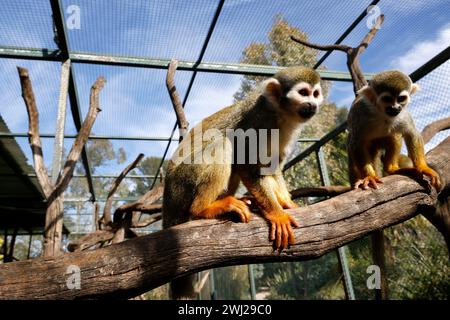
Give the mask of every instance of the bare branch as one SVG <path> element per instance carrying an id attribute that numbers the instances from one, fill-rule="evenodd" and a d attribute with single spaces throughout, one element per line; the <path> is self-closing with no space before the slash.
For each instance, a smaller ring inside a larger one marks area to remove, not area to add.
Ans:
<path id="1" fill-rule="evenodd" d="M 47 200 L 52 193 L 54 189 L 49 177 L 43 158 L 42 144 L 39 132 L 39 115 L 36 104 L 31 82 L 29 75 L 28 70 L 24 68 L 18 67 L 19 76 L 22 89 L 22 96 L 26 105 L 29 121 L 29 131 L 28 133 L 30 146 L 32 151 L 35 170 L 37 178 Z"/>
<path id="2" fill-rule="evenodd" d="M 72 176 L 75 166 L 88 139 L 91 129 L 98 114 L 101 110 L 99 106 L 99 94 L 106 81 L 103 77 L 99 77 L 95 82 L 91 88 L 89 111 L 83 123 L 65 162 L 62 173 L 57 182 L 56 187 L 56 193 L 61 194 L 64 192 L 68 185 Z"/>
<path id="3" fill-rule="evenodd" d="M 118 188 L 120 184 L 128 173 L 135 168 L 138 164 L 143 158 L 144 154 L 140 153 L 134 161 L 125 168 L 115 180 L 107 196 L 104 209 L 103 217 L 102 219 L 104 224 L 109 224 L 112 222 L 111 215 L 112 196 L 114 195 Z"/>
<path id="4" fill-rule="evenodd" d="M 123 205 L 116 209 L 114 215 L 114 221 L 119 221 L 124 212 L 141 211 L 138 209 L 147 208 L 151 211 L 146 213 L 152 213 L 156 212 L 156 207 L 151 207 L 152 204 L 160 199 L 163 195 L 164 185 L 160 185 L 150 190 L 146 193 L 139 199 L 135 202 L 128 204 Z"/>
<path id="5" fill-rule="evenodd" d="M 95 231 L 98 231 L 100 229 L 99 218 L 99 209 L 100 211 L 99 204 L 97 203 L 95 203 L 94 215 L 94 219 Z"/>
<path id="6" fill-rule="evenodd" d="M 448 118 L 441 119 L 431 123 L 426 126 L 422 131 L 422 136 L 425 144 L 429 142 L 435 135 L 441 131 L 445 130 L 450 129 L 450 117 L 446 117 Z"/>
<path id="7" fill-rule="evenodd" d="M 162 214 L 158 214 L 142 221 L 136 222 L 131 224 L 131 227 L 134 228 L 142 228 L 161 220 L 162 218 Z"/>
<path id="8" fill-rule="evenodd" d="M 291 35 L 291 39 L 296 42 L 311 48 L 324 51 L 337 50 L 345 52 L 347 55 L 347 64 L 353 83 L 355 96 L 359 90 L 366 85 L 367 85 L 367 81 L 360 67 L 359 58 L 360 54 L 366 49 L 373 39 L 377 32 L 381 27 L 384 20 L 384 15 L 380 15 L 372 28 L 357 47 L 353 48 L 349 46 L 341 44 L 325 45 L 314 44 L 295 37 Z"/>
<path id="9" fill-rule="evenodd" d="M 76 240 L 71 242 L 67 247 L 68 251 L 72 252 L 81 251 L 89 248 L 101 242 L 108 241 L 114 237 L 115 231 L 109 230 L 98 230 L 94 232 L 84 236 Z"/>
<path id="10" fill-rule="evenodd" d="M 189 125 L 188 121 L 186 119 L 182 103 L 179 96 L 175 86 L 174 77 L 177 67 L 179 61 L 172 59 L 169 64 L 166 80 L 166 84 L 172 103 L 177 118 L 177 122 L 180 134 L 180 142 L 184 138 L 187 132 Z"/>
<path id="11" fill-rule="evenodd" d="M 348 53 L 352 48 L 346 45 L 341 44 L 323 45 L 312 43 L 294 36 L 291 36 L 291 40 L 298 43 L 303 45 L 317 50 L 326 51 L 331 51 L 335 50 L 342 51 Z"/>
<path id="12" fill-rule="evenodd" d="M 349 191 L 351 190 L 351 187 L 347 186 L 322 186 L 320 187 L 299 188 L 292 191 L 290 191 L 293 200 L 294 199 L 304 197 L 324 197 L 326 196 L 331 197 L 336 196 Z"/>

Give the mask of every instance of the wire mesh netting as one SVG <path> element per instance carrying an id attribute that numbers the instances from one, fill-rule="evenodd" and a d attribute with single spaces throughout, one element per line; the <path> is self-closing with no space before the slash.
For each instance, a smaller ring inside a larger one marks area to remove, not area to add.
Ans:
<path id="1" fill-rule="evenodd" d="M 263 63 L 278 64 L 274 56 L 289 55 L 289 44 L 279 45 L 277 35 L 272 33 L 274 24 L 282 19 L 293 29 L 301 30 L 312 43 L 333 44 L 372 1 L 300 1 L 294 0 L 272 1 L 238 0 L 214 1 L 210 0 L 178 1 L 60 0 L 69 51 L 96 55 L 112 65 L 114 61 L 108 55 L 153 59 L 155 65 L 142 68 L 72 62 L 72 71 L 80 106 L 68 104 L 65 133 L 72 137 L 77 133 L 72 112 L 80 112 L 82 120 L 88 111 L 90 87 L 100 74 L 108 80 L 100 96 L 101 110 L 90 133 L 103 138 L 89 140 L 86 149 L 96 199 L 102 214 L 106 196 L 116 176 L 141 152 L 147 157 L 123 182 L 114 197 L 113 210 L 122 204 L 133 201 L 150 189 L 162 163 L 164 167 L 177 145 L 178 130 L 174 131 L 175 117 L 165 83 L 167 59 L 196 61 L 207 44 L 202 62 L 239 63 L 249 45 L 264 44 L 269 58 Z M 392 1 L 381 0 L 376 8 L 367 15 L 342 42 L 355 47 L 366 34 L 379 14 L 385 14 L 386 20 L 373 41 L 361 57 L 362 70 L 370 73 L 393 68 L 411 73 L 450 45 L 450 8 L 445 0 L 417 1 L 406 0 Z M 16 65 L 29 68 L 40 116 L 40 132 L 51 135 L 55 133 L 61 62 L 8 59 L 6 51 L 0 51 L 0 114 L 12 135 L 28 131 L 28 118 L 21 94 Z M 255 269 L 259 298 L 340 298 L 344 296 L 336 255 L 331 253 L 316 261 L 283 265 L 257 265 Z M 55 35 L 50 1 L 15 0 L 3 2 L 0 14 L 0 49 L 9 50 L 13 47 L 43 49 L 34 54 L 44 55 L 58 47 L 54 39 L 62 35 L 62 29 Z M 247 77 L 236 74 L 197 72 L 188 96 L 188 86 L 195 72 L 177 70 L 175 81 L 182 100 L 186 97 L 186 115 L 191 127 L 221 108 L 232 104 Z M 410 109 L 419 131 L 434 120 L 450 116 L 450 62 L 446 62 L 417 82 L 423 89 L 413 97 Z M 71 233 L 72 239 L 95 230 L 94 207 L 85 168 L 80 160 L 70 185 L 65 194 L 64 223 Z M 320 138 L 345 119 L 346 111 L 354 99 L 351 82 L 330 81 L 327 105 L 310 125 L 304 128 L 301 138 Z M 249 299 L 250 295 L 246 266 L 223 268 L 216 273 L 217 297 Z M 344 132 L 322 148 L 332 184 L 347 184 Z M 291 188 L 320 185 L 322 181 L 315 153 L 311 153 L 303 162 L 295 165 L 286 175 Z M 349 258 L 359 297 L 369 296 L 365 287 L 365 265 L 370 262 L 368 240 L 364 239 L 351 245 Z M 334 52 L 321 65 L 328 70 L 347 71 L 344 53 Z M 51 171 L 54 138 L 42 138 L 45 166 Z M 15 137 L 16 142 L 32 165 L 32 156 L 27 137 Z M 440 133 L 425 146 L 428 151 L 450 134 L 448 130 Z M 300 142 L 294 149 L 291 157 L 306 149 L 311 143 Z M 146 233 L 161 229 L 160 222 L 136 231 Z M 69 152 L 75 139 L 64 139 L 64 156 Z M 224 3 L 214 29 L 210 29 L 216 12 Z M 206 295 L 213 288 L 208 281 L 203 291 Z M 318 51 L 313 63 L 326 53 Z M 167 153 L 168 139 L 175 132 Z M 305 204 L 319 199 L 304 199 Z M 256 65 L 265 59 L 253 59 Z"/>

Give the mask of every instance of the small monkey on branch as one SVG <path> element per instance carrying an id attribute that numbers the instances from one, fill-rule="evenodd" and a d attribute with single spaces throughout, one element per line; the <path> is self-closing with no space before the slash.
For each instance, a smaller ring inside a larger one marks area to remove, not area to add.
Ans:
<path id="1" fill-rule="evenodd" d="M 348 127 L 349 131 L 348 142 L 350 180 L 354 188 L 365 188 L 372 187 L 376 189 L 381 181 L 377 173 L 377 162 L 384 150 L 382 162 L 385 174 L 408 173 L 428 176 L 431 181 L 431 185 L 439 191 L 441 186 L 438 174 L 426 164 L 423 139 L 420 132 L 416 129 L 411 115 L 407 109 L 411 96 L 420 88 L 405 74 L 396 70 L 381 72 L 374 76 L 370 83 L 358 91 L 358 95 L 353 103 L 348 116 Z M 408 155 L 414 167 L 401 168 L 399 162 L 402 142 L 405 138 Z"/>
<path id="2" fill-rule="evenodd" d="M 231 212 L 240 222 L 248 222 L 251 218 L 250 206 L 256 206 L 270 224 L 269 238 L 280 251 L 296 241 L 291 227 L 298 227 L 297 221 L 283 210 L 298 206 L 292 201 L 282 174 L 283 163 L 297 137 L 300 126 L 314 116 L 323 100 L 320 75 L 314 70 L 304 67 L 289 67 L 279 72 L 264 82 L 261 89 L 251 93 L 247 99 L 219 111 L 203 120 L 200 124 L 193 128 L 179 145 L 168 165 L 165 181 L 163 204 L 163 227 L 167 228 L 194 219 L 207 219 L 228 217 Z M 193 278 L 183 277 L 172 282 L 172 298 L 193 297 Z M 241 180 L 253 197 L 237 199 L 234 195 Z M 268 156 L 268 162 L 260 155 Z M 211 156 L 213 161 L 209 161 L 206 156 Z"/>

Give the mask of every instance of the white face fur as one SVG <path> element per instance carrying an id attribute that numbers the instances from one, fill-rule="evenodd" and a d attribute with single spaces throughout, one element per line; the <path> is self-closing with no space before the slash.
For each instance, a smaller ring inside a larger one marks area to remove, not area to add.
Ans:
<path id="1" fill-rule="evenodd" d="M 384 92 L 380 94 L 377 98 L 376 104 L 381 110 L 381 111 L 385 113 L 389 116 L 396 116 L 409 104 L 410 100 L 410 95 L 408 90 L 404 90 L 396 96 L 394 96 L 388 92 Z"/>
<path id="2" fill-rule="evenodd" d="M 318 112 L 320 106 L 323 101 L 323 96 L 320 82 L 313 85 L 306 82 L 299 82 L 290 89 L 284 97 L 274 97 L 272 90 L 265 90 L 264 95 L 277 105 L 281 110 L 296 118 L 300 122 L 305 122 Z M 271 85 L 280 86 L 279 82 L 276 79 L 272 78 L 265 82 L 266 88 Z"/>

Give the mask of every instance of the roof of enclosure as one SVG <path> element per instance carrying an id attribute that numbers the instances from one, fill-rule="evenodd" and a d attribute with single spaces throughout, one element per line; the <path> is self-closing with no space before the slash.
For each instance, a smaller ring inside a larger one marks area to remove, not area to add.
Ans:
<path id="1" fill-rule="evenodd" d="M 61 61 L 67 58 L 72 60 L 69 96 L 69 109 L 65 130 L 65 149 L 69 148 L 88 107 L 89 88 L 98 75 L 104 75 L 108 81 L 100 97 L 102 110 L 93 127 L 91 139 L 109 139 L 116 148 L 123 148 L 131 160 L 141 152 L 149 156 L 168 158 L 173 150 L 173 139 L 177 137 L 174 113 L 165 86 L 165 78 L 168 61 L 173 58 L 180 60 L 180 68 L 176 75 L 176 84 L 185 106 L 187 118 L 192 126 L 206 116 L 231 103 L 244 74 L 272 74 L 276 68 L 269 66 L 250 66 L 238 65 L 243 49 L 253 42 L 266 42 L 268 33 L 276 17 L 281 14 L 289 23 L 306 32 L 311 42 L 327 44 L 341 42 L 355 46 L 368 31 L 368 26 L 380 11 L 387 19 L 367 51 L 360 57 L 363 71 L 371 73 L 396 67 L 410 74 L 450 45 L 450 8 L 446 0 L 417 1 L 405 0 L 391 1 L 385 0 L 303 1 L 207 0 L 177 1 L 71 0 L 52 1 L 44 0 L 11 0 L 3 3 L 0 15 L 0 113 L 30 163 L 31 154 L 26 137 L 28 126 L 26 110 L 20 95 L 20 87 L 16 66 L 20 65 L 29 68 L 40 114 L 40 131 L 43 137 L 44 160 L 49 168 L 51 163 L 56 120 Z M 434 119 L 450 116 L 449 62 L 445 62 L 420 80 L 423 89 L 414 100 L 411 108 L 419 130 Z M 319 54 L 318 58 L 326 76 L 333 80 L 328 99 L 340 106 L 349 106 L 353 95 L 348 79 L 344 54 L 337 52 Z M 85 153 L 81 160 L 95 200 L 99 200 L 91 181 L 97 176 L 115 176 L 122 170 L 113 160 L 93 170 L 89 159 Z M 435 145 L 446 133 L 440 133 L 429 145 Z M 375 3 L 378 7 L 368 13 L 366 9 Z M 150 176 L 159 174 L 157 170 Z"/>

